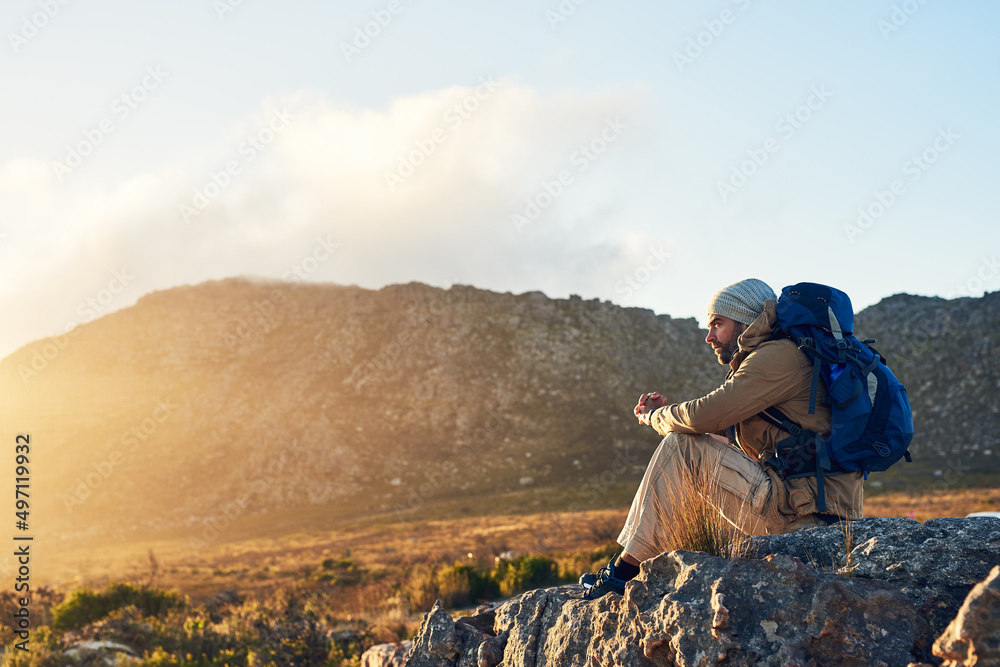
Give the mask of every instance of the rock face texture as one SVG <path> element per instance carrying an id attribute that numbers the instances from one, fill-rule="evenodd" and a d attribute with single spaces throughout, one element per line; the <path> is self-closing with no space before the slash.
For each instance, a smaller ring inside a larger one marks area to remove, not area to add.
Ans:
<path id="1" fill-rule="evenodd" d="M 38 525 L 64 540 L 127 540 L 167 533 L 190 536 L 196 549 L 236 521 L 265 535 L 285 516 L 353 518 L 361 514 L 390 514 L 404 521 L 422 517 L 430 507 L 488 506 L 491 494 L 516 495 L 523 509 L 533 509 L 534 493 L 547 493 L 544 510 L 574 510 L 627 504 L 658 438 L 636 422 L 631 412 L 639 393 L 656 389 L 673 402 L 695 398 L 719 386 L 726 374 L 705 342 L 700 322 L 578 297 L 552 299 L 539 292 L 504 294 L 458 285 L 446 290 L 415 283 L 372 290 L 327 284 L 265 282 L 233 279 L 151 293 L 132 306 L 84 324 L 68 334 L 33 342 L 0 362 L 0 429 L 8 442 L 24 431 L 42 443 L 33 480 L 45 518 Z M 1000 291 L 980 298 L 948 300 L 896 295 L 857 314 L 857 335 L 875 338 L 906 387 L 915 411 L 914 461 L 872 478 L 889 487 L 897 476 L 914 475 L 927 484 L 995 486 L 1000 466 L 1000 357 L 992 346 L 1000 329 Z M 13 460 L 3 459 L 0 472 L 11 478 Z"/>
<path id="2" fill-rule="evenodd" d="M 131 539 L 169 531 L 211 543 L 212 527 L 238 522 L 266 528 L 282 512 L 325 517 L 387 513 L 401 520 L 420 519 L 434 503 L 484 503 L 476 496 L 559 488 L 563 509 L 597 508 L 609 485 L 638 481 L 657 439 L 631 416 L 637 396 L 652 387 L 677 400 L 707 393 L 725 378 L 697 322 L 594 300 L 549 298 L 537 292 L 512 296 L 458 285 L 446 290 L 415 283 L 373 291 L 334 285 L 263 283 L 235 279 L 147 294 L 136 305 L 83 325 L 64 339 L 29 344 L 0 363 L 0 424 L 45 443 L 33 481 L 47 517 L 38 524 L 66 539 Z M 12 461 L 3 460 L 0 469 L 13 475 Z"/>
<path id="3" fill-rule="evenodd" d="M 397 644 L 382 644 L 374 646 L 366 651 L 362 657 L 361 663 L 361 667 L 401 667 L 405 664 L 412 642 L 408 641 L 404 641 Z"/>
<path id="4" fill-rule="evenodd" d="M 843 665 L 901 667 L 916 663 L 958 665 L 1000 665 L 1000 519 L 937 520 L 923 525 L 906 519 L 872 519 L 855 522 L 845 548 L 845 529 L 836 526 L 753 540 L 754 558 L 727 559 L 678 550 L 644 562 L 638 577 L 626 585 L 625 595 L 609 594 L 596 601 L 582 600 L 582 588 L 574 585 L 526 592 L 490 611 L 488 616 L 455 621 L 438 605 L 427 616 L 405 664 L 415 667 L 462 665 L 481 667 L 627 665 L 699 666 L 720 665 Z M 934 630 L 948 612 L 955 621 Z"/>
<path id="5" fill-rule="evenodd" d="M 943 299 L 900 294 L 889 297 L 857 314 L 854 323 L 860 337 L 877 338 L 876 348 L 885 355 L 894 371 L 906 387 L 914 411 L 915 437 L 911 450 L 916 461 L 933 461 L 942 472 L 938 481 L 953 483 L 988 470 L 996 473 L 1000 452 L 1000 409 L 995 398 L 1000 387 L 1000 357 L 996 334 L 968 336 L 962 333 L 988 327 L 993 332 L 1000 331 L 1000 291 L 977 298 Z M 992 400 L 976 400 L 976 396 L 994 396 Z"/>
<path id="6" fill-rule="evenodd" d="M 850 553 L 844 553 L 845 531 L 839 527 L 754 539 L 755 553 L 777 553 L 797 557 L 805 563 L 828 569 L 832 566 L 853 577 L 880 580 L 893 585 L 910 598 L 921 615 L 928 622 L 935 637 L 942 633 L 958 612 L 968 592 L 988 575 L 992 567 L 1000 563 L 1000 520 L 987 518 L 967 519 L 932 519 L 924 523 L 902 518 L 856 520 L 850 526 Z"/>
<path id="7" fill-rule="evenodd" d="M 961 665 L 1000 665 L 1000 566 L 996 566 L 984 581 L 976 585 L 967 597 L 958 614 L 941 637 L 935 642 L 933 654 L 945 658 L 944 667 L 951 667 Z"/>

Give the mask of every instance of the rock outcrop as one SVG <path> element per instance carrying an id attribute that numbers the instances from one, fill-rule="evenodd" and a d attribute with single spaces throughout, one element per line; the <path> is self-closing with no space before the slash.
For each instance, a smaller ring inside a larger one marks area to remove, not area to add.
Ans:
<path id="1" fill-rule="evenodd" d="M 709 392 L 725 378 L 697 322 L 592 300 L 550 299 L 540 293 L 500 294 L 459 285 L 445 290 L 415 283 L 370 291 L 354 287 L 227 280 L 146 295 L 136 305 L 81 326 L 56 355 L 45 340 L 25 347 L 0 363 L 0 424 L 19 424 L 48 446 L 38 454 L 36 488 L 46 515 L 43 529 L 69 541 L 135 539 L 168 531 L 187 533 L 199 549 L 236 520 L 265 534 L 281 528 L 277 516 L 290 510 L 330 520 L 387 513 L 402 521 L 425 518 L 427 506 L 461 499 L 474 505 L 492 494 L 526 494 L 552 487 L 560 489 L 562 510 L 600 508 L 608 484 L 639 481 L 657 438 L 631 417 L 637 395 L 651 387 L 678 401 Z"/>
<path id="2" fill-rule="evenodd" d="M 976 585 L 967 597 L 958 614 L 943 634 L 939 637 L 934 646 L 934 654 L 945 659 L 944 667 L 956 667 L 960 665 L 1000 665 L 1000 565 L 993 568 L 987 579 Z"/>
<path id="3" fill-rule="evenodd" d="M 594 602 L 582 599 L 582 588 L 574 585 L 529 591 L 480 616 L 455 622 L 439 604 L 426 616 L 406 664 L 415 667 L 451 665 L 485 667 L 505 666 L 676 665 L 880 665 L 891 667 L 915 664 L 980 665 L 997 664 L 1000 624 L 1000 519 L 939 519 L 922 524 L 906 519 L 865 519 L 846 528 L 836 526 L 752 540 L 752 558 L 727 559 L 677 550 L 644 562 L 639 576 L 627 585 L 624 597 L 612 593 Z M 940 620 L 950 612 L 954 620 L 946 631 Z"/>
<path id="4" fill-rule="evenodd" d="M 63 656 L 73 664 L 100 666 L 111 666 L 133 664 L 138 663 L 138 656 L 135 650 L 126 645 L 110 641 L 82 641 L 74 644 L 63 652 Z"/>
<path id="5" fill-rule="evenodd" d="M 401 642 L 376 645 L 366 650 L 361 659 L 361 667 L 402 667 L 405 663 L 412 644 L 411 640 Z"/>
<path id="6" fill-rule="evenodd" d="M 923 523 L 903 518 L 862 519 L 845 526 L 755 539 L 753 549 L 758 554 L 778 553 L 799 558 L 805 563 L 828 569 L 835 568 L 853 577 L 880 580 L 893 585 L 910 598 L 921 615 L 929 624 L 935 637 L 942 633 L 957 613 L 969 591 L 989 574 L 992 567 L 1000 563 L 1000 520 L 987 518 L 965 519 L 932 519 Z M 845 541 L 851 549 L 845 552 Z"/>
<path id="7" fill-rule="evenodd" d="M 455 501 L 484 508 L 500 493 L 508 510 L 529 511 L 543 492 L 548 510 L 575 511 L 627 503 L 658 438 L 631 415 L 638 394 L 655 389 L 672 401 L 689 400 L 717 388 L 725 378 L 699 322 L 577 297 L 553 300 L 540 293 L 503 294 L 457 285 L 445 290 L 413 282 L 372 291 L 354 287 L 231 279 L 148 294 L 133 306 L 80 326 L 71 333 L 31 343 L 0 362 L 0 425 L 7 424 L 11 441 L 22 428 L 47 445 L 33 457 L 41 534 L 62 542 L 108 542 L 184 533 L 198 550 L 237 520 L 264 536 L 283 529 L 279 517 L 291 512 L 333 522 L 384 513 L 403 520 L 426 518 L 430 510 L 452 513 Z M 1000 328 L 1000 291 L 977 299 L 947 300 L 897 295 L 857 314 L 857 334 L 874 338 L 907 389 L 914 411 L 914 464 L 899 465 L 871 480 L 887 489 L 914 477 L 923 485 L 993 487 L 1000 473 L 1000 364 L 992 345 Z M 0 459 L 0 473 L 13 477 L 13 460 Z"/>

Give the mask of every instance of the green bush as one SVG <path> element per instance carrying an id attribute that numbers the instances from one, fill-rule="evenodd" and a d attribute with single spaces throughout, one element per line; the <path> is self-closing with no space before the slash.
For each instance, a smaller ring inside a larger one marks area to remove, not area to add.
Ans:
<path id="1" fill-rule="evenodd" d="M 327 558 L 320 563 L 320 569 L 310 575 L 312 580 L 325 583 L 331 583 L 337 585 L 354 585 L 359 584 L 367 573 L 366 569 L 359 566 L 352 558 L 335 559 Z"/>
<path id="2" fill-rule="evenodd" d="M 429 610 L 436 599 L 440 599 L 444 606 L 452 609 L 503 596 L 508 597 L 529 589 L 549 586 L 576 579 L 578 575 L 568 571 L 560 572 L 559 562 L 545 556 L 521 556 L 513 559 L 498 561 L 494 569 L 490 571 L 462 562 L 436 569 L 425 565 L 414 568 L 410 573 L 407 588 L 413 610 Z"/>
<path id="3" fill-rule="evenodd" d="M 112 582 L 102 591 L 93 591 L 86 587 L 75 590 L 61 603 L 51 609 L 51 624 L 54 629 L 63 630 L 77 629 L 105 618 L 112 612 L 130 605 L 135 607 L 142 614 L 148 616 L 163 616 L 172 609 L 184 607 L 177 593 L 123 582 Z"/>
<path id="4" fill-rule="evenodd" d="M 6 652 L 2 663 L 3 667 L 56 667 L 66 664 L 66 660 L 59 645 L 59 638 L 47 625 L 31 629 L 28 652 L 15 649 L 13 643 L 6 646 Z"/>
<path id="5" fill-rule="evenodd" d="M 97 616 L 126 596 L 140 603 L 111 611 L 88 628 L 98 636 L 129 645 L 141 656 L 139 664 L 157 667 L 220 667 L 238 665 L 261 667 L 282 667 L 294 665 L 322 665 L 326 667 L 360 667 L 360 656 L 371 644 L 401 639 L 413 634 L 404 624 L 371 626 L 363 619 L 337 619 L 325 606 L 327 595 L 310 595 L 308 591 L 284 590 L 262 599 L 252 599 L 216 610 L 217 619 L 213 621 L 210 609 L 177 604 L 167 613 L 157 616 L 148 614 L 168 605 L 158 605 L 135 594 L 142 590 L 134 587 L 128 595 L 119 587 L 110 586 L 105 589 L 78 591 L 68 598 L 58 617 L 62 623 L 84 623 L 83 618 Z M 63 653 L 63 644 L 71 635 L 65 631 L 41 626 L 32 630 L 30 653 L 8 649 L 2 667 L 62 667 L 71 663 Z M 331 636 L 327 631 L 334 622 L 338 631 Z"/>
<path id="6" fill-rule="evenodd" d="M 473 565 L 457 562 L 451 565 L 436 569 L 426 566 L 418 566 L 411 571 L 407 584 L 407 589 L 412 608 L 416 611 L 427 611 L 438 598 L 446 608 L 454 608 L 466 606 L 476 602 L 492 598 L 497 595 L 498 589 L 490 574 L 479 569 Z"/>
<path id="7" fill-rule="evenodd" d="M 576 582 L 581 574 L 589 572 L 595 573 L 607 564 L 622 548 L 616 543 L 609 543 L 598 547 L 587 550 L 579 550 L 562 554 L 556 557 L 559 573 L 560 582 Z"/>
<path id="8" fill-rule="evenodd" d="M 439 596 L 436 574 L 432 568 L 424 565 L 419 565 L 410 571 L 406 584 L 407 593 L 412 611 L 428 611 Z"/>
<path id="9" fill-rule="evenodd" d="M 444 568 L 437 573 L 436 579 L 439 596 L 445 606 L 451 608 L 467 606 L 472 603 L 493 597 L 496 588 L 490 576 L 480 572 L 473 566 L 456 562 L 454 565 Z"/>
<path id="10" fill-rule="evenodd" d="M 501 595 L 508 596 L 533 588 L 543 587 L 559 583 L 559 574 L 557 564 L 553 559 L 543 556 L 521 556 L 510 560 L 502 560 L 498 562 L 491 576 Z"/>

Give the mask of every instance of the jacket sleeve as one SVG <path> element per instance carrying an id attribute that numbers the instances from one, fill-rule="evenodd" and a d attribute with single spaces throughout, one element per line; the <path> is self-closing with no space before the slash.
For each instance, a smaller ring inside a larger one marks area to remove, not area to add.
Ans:
<path id="1" fill-rule="evenodd" d="M 803 375 L 801 353 L 796 349 L 778 342 L 769 342 L 763 344 L 746 357 L 735 372 L 717 389 L 702 398 L 662 407 L 652 413 L 650 423 L 662 436 L 669 432 L 690 433 L 715 433 L 749 418 L 767 408 L 793 398 L 799 391 Z"/>

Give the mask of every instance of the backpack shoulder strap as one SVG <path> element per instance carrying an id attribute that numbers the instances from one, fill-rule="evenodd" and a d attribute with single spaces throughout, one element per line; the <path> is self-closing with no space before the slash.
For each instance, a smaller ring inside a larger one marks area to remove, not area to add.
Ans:
<path id="1" fill-rule="evenodd" d="M 797 423 L 790 419 L 781 411 L 775 407 L 770 407 L 760 412 L 757 415 L 769 423 L 795 436 L 801 433 L 802 429 Z"/>

